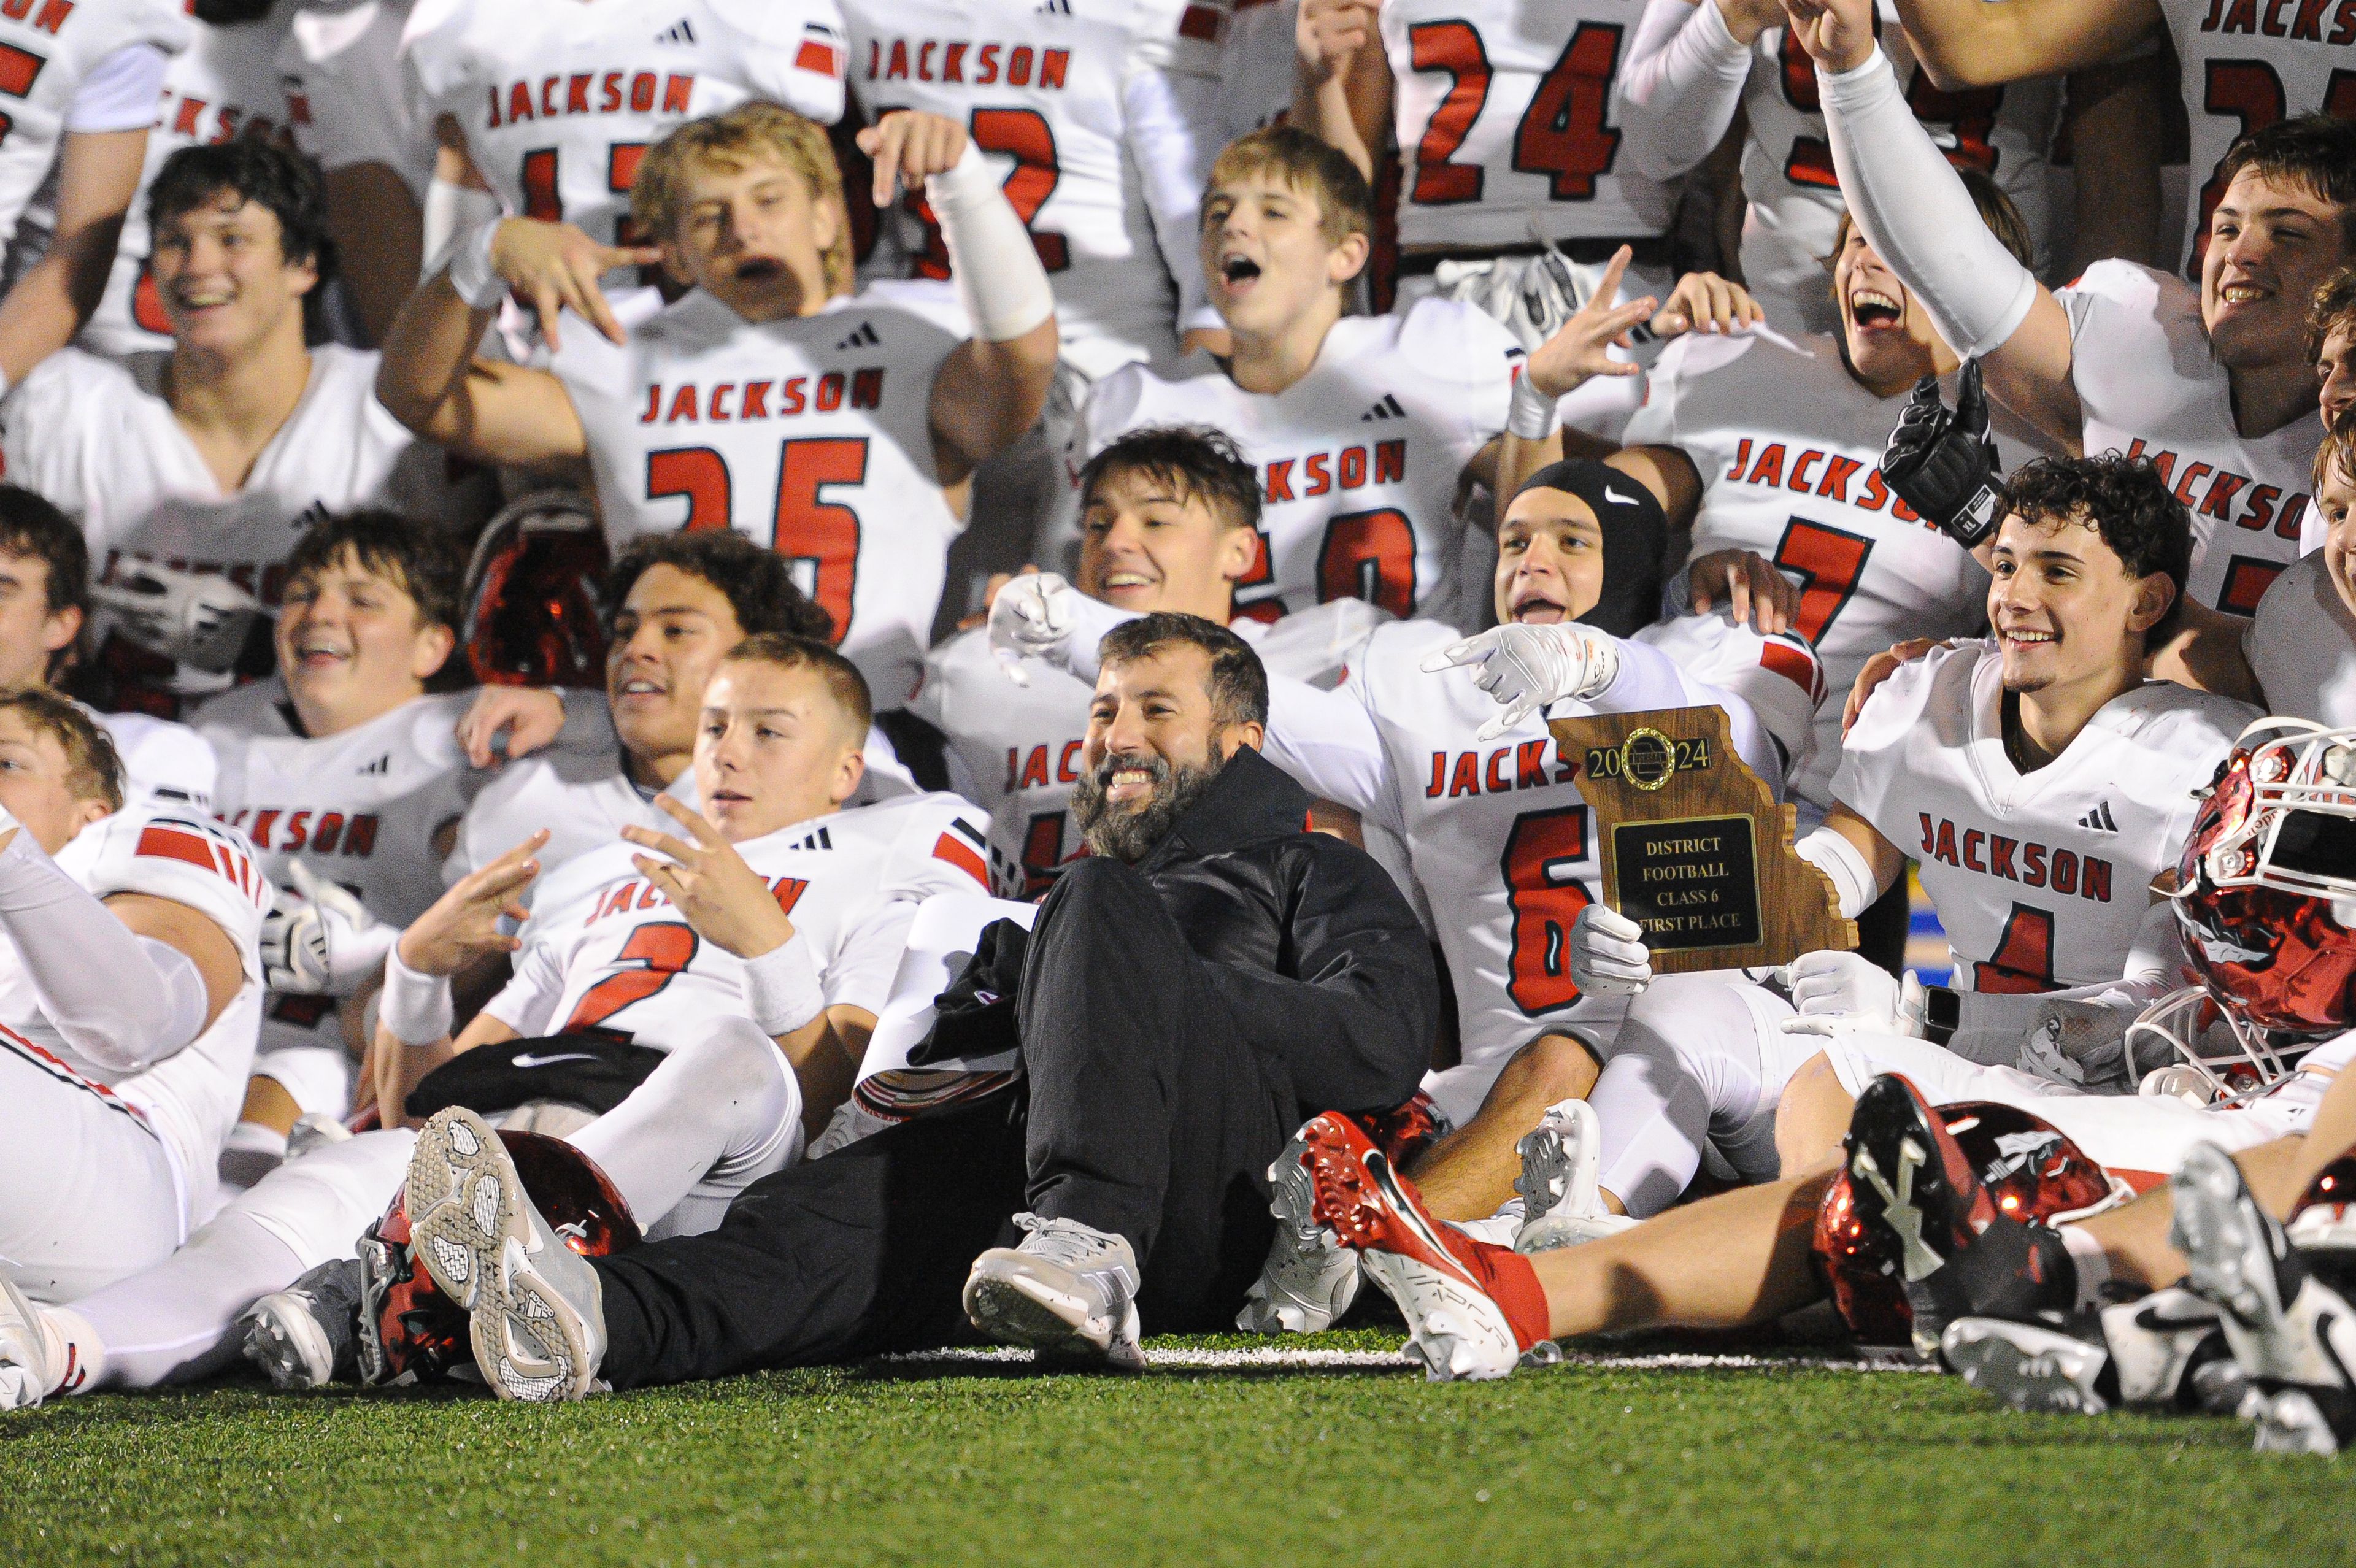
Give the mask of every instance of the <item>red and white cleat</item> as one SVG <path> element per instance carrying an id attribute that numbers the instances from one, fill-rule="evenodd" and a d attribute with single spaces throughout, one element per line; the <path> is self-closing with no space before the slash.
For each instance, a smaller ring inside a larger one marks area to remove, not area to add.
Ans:
<path id="1" fill-rule="evenodd" d="M 1516 1267 L 1527 1275 L 1528 1263 L 1507 1249 L 1479 1242 L 1430 1217 L 1412 1184 L 1394 1171 L 1382 1151 L 1347 1117 L 1330 1112 L 1311 1120 L 1297 1136 L 1314 1191 L 1314 1216 L 1345 1245 L 1362 1253 L 1366 1275 L 1398 1304 L 1410 1328 L 1408 1353 L 1421 1361 L 1430 1381 L 1493 1380 L 1508 1375 L 1537 1338 L 1518 1333 L 1496 1295 L 1500 1267 Z"/>

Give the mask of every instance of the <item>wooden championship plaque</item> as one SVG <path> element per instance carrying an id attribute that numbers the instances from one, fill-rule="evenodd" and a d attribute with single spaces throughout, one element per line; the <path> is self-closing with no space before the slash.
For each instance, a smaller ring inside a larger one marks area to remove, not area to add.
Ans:
<path id="1" fill-rule="evenodd" d="M 1670 974 L 1781 965 L 1810 950 L 1855 948 L 1857 924 L 1839 916 L 1837 895 L 1827 877 L 1794 850 L 1794 807 L 1776 803 L 1770 789 L 1730 746 L 1725 711 L 1713 706 L 1558 719 L 1548 723 L 1562 755 L 1577 761 L 1580 793 L 1597 819 L 1604 902 L 1643 927 L 1655 973 Z"/>

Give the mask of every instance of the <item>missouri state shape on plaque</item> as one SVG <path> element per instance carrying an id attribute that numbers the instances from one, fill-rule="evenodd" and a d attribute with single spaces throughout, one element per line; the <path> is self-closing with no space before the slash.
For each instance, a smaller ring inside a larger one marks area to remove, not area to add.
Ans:
<path id="1" fill-rule="evenodd" d="M 1837 896 L 1828 878 L 1794 851 L 1794 807 L 1781 804 L 1730 745 L 1726 713 L 1714 706 L 1558 719 L 1548 723 L 1562 754 L 1578 762 L 1580 791 L 1598 823 L 1605 903 L 1642 926 L 1656 974 L 1782 965 L 1810 950 L 1855 948 L 1857 925 L 1838 914 Z"/>

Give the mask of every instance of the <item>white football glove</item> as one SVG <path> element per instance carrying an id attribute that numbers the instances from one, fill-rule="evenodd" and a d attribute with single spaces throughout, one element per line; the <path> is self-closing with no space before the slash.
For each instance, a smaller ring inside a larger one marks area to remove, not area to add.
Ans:
<path id="1" fill-rule="evenodd" d="M 129 562 L 115 581 L 92 584 L 92 599 L 113 617 L 115 628 L 137 645 L 178 663 L 216 673 L 230 670 L 241 652 L 254 621 L 264 612 L 260 600 L 223 576 L 188 572 L 147 562 Z"/>
<path id="2" fill-rule="evenodd" d="M 1781 1023 L 1782 1032 L 1828 1037 L 1857 1033 L 1922 1037 L 1926 1012 L 1925 988 L 1913 971 L 1906 971 L 1902 981 L 1854 952 L 1818 950 L 1795 957 L 1785 971 L 1792 1001 L 1800 1015 Z"/>
<path id="3" fill-rule="evenodd" d="M 1434 674 L 1457 667 L 1469 667 L 1474 683 L 1505 709 L 1479 727 L 1475 739 L 1485 743 L 1518 725 L 1529 715 L 1562 699 L 1593 698 L 1609 687 L 1619 668 L 1616 641 L 1601 630 L 1572 622 L 1548 625 L 1515 624 L 1499 626 L 1455 643 L 1423 659 L 1420 669 Z"/>
<path id="4" fill-rule="evenodd" d="M 1059 573 L 1039 572 L 1020 575 L 1004 583 L 993 600 L 987 621 L 990 646 L 1008 677 L 1017 686 L 1027 687 L 1030 679 L 1020 665 L 1024 657 L 1039 657 L 1059 667 L 1068 667 L 1070 639 L 1075 627 L 1076 591 Z"/>
<path id="5" fill-rule="evenodd" d="M 1570 977 L 1582 994 L 1601 996 L 1633 995 L 1644 991 L 1653 975 L 1641 925 L 1602 903 L 1590 903 L 1580 911 L 1569 937 Z"/>
<path id="6" fill-rule="evenodd" d="M 275 906 L 262 924 L 259 945 L 269 988 L 294 994 L 348 996 L 383 967 L 385 956 L 401 933 L 398 928 L 376 920 L 348 891 L 314 873 L 304 862 L 295 859 L 288 868 L 295 888 L 278 890 Z"/>

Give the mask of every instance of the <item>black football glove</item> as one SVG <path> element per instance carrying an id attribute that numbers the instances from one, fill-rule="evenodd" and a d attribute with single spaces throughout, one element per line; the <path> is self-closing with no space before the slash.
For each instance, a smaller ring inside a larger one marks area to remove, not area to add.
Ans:
<path id="1" fill-rule="evenodd" d="M 1956 409 L 1944 407 L 1936 376 L 1927 374 L 1916 384 L 1881 461 L 1882 474 L 1890 489 L 1909 506 L 1969 550 L 1992 535 L 2005 513 L 1997 455 L 1978 363 L 1970 359 L 1962 367 Z"/>

